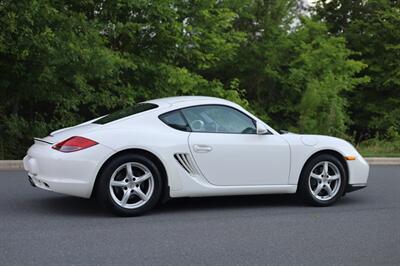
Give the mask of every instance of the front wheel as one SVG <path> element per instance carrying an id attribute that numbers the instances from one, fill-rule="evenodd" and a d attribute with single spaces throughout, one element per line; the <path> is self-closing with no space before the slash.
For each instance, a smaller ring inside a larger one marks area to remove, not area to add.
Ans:
<path id="1" fill-rule="evenodd" d="M 128 154 L 116 158 L 107 165 L 100 175 L 96 189 L 96 197 L 102 205 L 119 215 L 124 216 L 135 216 L 140 215 L 154 207 L 160 198 L 162 185 L 162 181 L 160 173 L 154 163 L 145 156 L 132 154 Z"/>
<path id="2" fill-rule="evenodd" d="M 305 166 L 300 176 L 298 191 L 299 195 L 308 203 L 315 206 L 329 206 L 338 200 L 343 194 L 347 181 L 347 177 L 343 165 L 336 157 L 329 154 L 322 154 L 310 160 Z"/>

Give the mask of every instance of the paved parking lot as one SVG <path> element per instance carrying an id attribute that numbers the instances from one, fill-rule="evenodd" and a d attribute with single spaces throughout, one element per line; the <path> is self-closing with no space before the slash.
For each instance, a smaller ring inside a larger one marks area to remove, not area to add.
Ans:
<path id="1" fill-rule="evenodd" d="M 16 265 L 70 264 L 78 265 L 101 264 L 158 265 L 224 264 L 230 265 L 267 264 L 317 264 L 400 265 L 400 166 L 372 166 L 368 188 L 347 195 L 337 205 L 327 208 L 307 207 L 298 202 L 297 197 L 290 195 L 212 198 L 174 199 L 145 216 L 133 218 L 114 217 L 98 208 L 95 202 L 39 190 L 28 185 L 24 171 L 0 172 L 0 265 Z"/>

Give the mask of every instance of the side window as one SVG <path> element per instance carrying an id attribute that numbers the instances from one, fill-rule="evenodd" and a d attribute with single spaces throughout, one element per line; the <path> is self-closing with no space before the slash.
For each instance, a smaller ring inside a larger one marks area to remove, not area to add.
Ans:
<path id="1" fill-rule="evenodd" d="M 189 126 L 193 132 L 223 133 L 246 134 L 256 134 L 256 127 L 254 122 L 251 118 L 239 111 L 233 108 L 225 106 L 215 105 L 205 105 L 203 106 L 198 106 L 182 109 L 182 112 L 189 124 Z"/>
<path id="2" fill-rule="evenodd" d="M 180 111 L 178 109 L 177 111 L 173 111 L 159 116 L 160 120 L 161 120 L 166 124 L 171 127 L 178 130 L 185 131 L 191 131 L 190 128 L 183 117 Z"/>

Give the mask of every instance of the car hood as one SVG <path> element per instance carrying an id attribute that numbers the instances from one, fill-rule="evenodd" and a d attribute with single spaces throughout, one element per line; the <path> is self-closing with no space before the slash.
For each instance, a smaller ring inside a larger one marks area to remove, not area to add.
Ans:
<path id="1" fill-rule="evenodd" d="M 322 135 L 312 135 L 302 134 L 288 133 L 280 135 L 291 145 L 302 145 L 317 148 L 322 148 L 338 150 L 344 149 L 348 151 L 351 150 L 355 150 L 354 146 L 346 140 L 335 137 L 328 136 Z"/>

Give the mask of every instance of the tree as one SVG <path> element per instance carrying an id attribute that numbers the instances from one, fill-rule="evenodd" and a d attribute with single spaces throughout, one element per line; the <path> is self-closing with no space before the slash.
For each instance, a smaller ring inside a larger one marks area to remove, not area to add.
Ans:
<path id="1" fill-rule="evenodd" d="M 345 46 L 345 40 L 340 37 L 335 37 L 327 35 L 327 29 L 324 24 L 307 19 L 303 19 L 303 23 L 296 30 L 291 37 L 294 44 L 293 50 L 299 55 L 290 65 L 287 86 L 296 91 L 304 91 L 298 106 L 299 118 L 298 127 L 300 131 L 305 132 L 346 137 L 346 133 L 347 127 L 350 121 L 347 112 L 347 102 L 344 97 L 343 93 L 347 91 L 351 91 L 356 85 L 364 83 L 369 80 L 365 77 L 359 78 L 353 77 L 366 66 L 362 63 L 349 59 L 351 53 Z"/>
<path id="2" fill-rule="evenodd" d="M 343 93 L 351 93 L 353 87 L 361 88 L 364 74 L 354 77 L 365 66 L 355 60 L 356 56 L 347 49 L 341 31 L 350 31 L 353 23 L 333 34 L 329 33 L 323 22 L 301 18 L 301 10 L 296 0 L 234 0 L 230 1 L 198 0 L 193 1 L 181 0 L 152 1 L 148 0 L 124 0 L 110 1 L 96 0 L 74 1 L 23 0 L 19 1 L 0 1 L 0 96 L 2 100 L 0 107 L 0 158 L 21 158 L 35 136 L 43 136 L 56 129 L 73 125 L 150 98 L 179 95 L 210 95 L 229 99 L 249 108 L 273 126 L 311 133 L 324 133 L 343 136 L 348 126 L 347 105 Z M 387 59 L 394 78 L 386 84 L 396 84 L 397 67 L 395 59 Z M 397 12 L 385 14 L 384 21 L 392 26 L 396 21 Z M 399 51 L 394 38 L 386 48 L 395 54 Z"/>
<path id="3" fill-rule="evenodd" d="M 224 69 L 224 73 L 218 73 L 222 80 L 228 81 L 236 77 L 239 81 L 239 86 L 244 89 L 253 109 L 273 126 L 302 132 L 328 134 L 340 136 L 345 136 L 350 121 L 347 115 L 347 104 L 344 93 L 351 91 L 354 86 L 368 81 L 364 78 L 353 77 L 366 66 L 362 63 L 349 59 L 351 52 L 346 48 L 344 39 L 330 35 L 324 23 L 302 17 L 296 1 L 249 1 L 237 3 L 233 0 L 230 7 L 235 10 L 238 14 L 235 24 L 236 29 L 247 33 L 245 42 L 243 42 L 237 56 Z"/>
<path id="4" fill-rule="evenodd" d="M 350 104 L 350 115 L 353 119 L 354 123 L 351 129 L 356 131 L 359 139 L 366 138 L 378 134 L 382 135 L 391 128 L 400 133 L 400 124 L 399 120 L 400 114 L 400 27 L 400 2 L 387 0 L 352 1 L 337 0 L 329 2 L 320 0 L 316 10 L 316 16 L 327 22 L 328 27 L 332 33 L 337 34 L 346 39 L 346 46 L 355 52 L 350 58 L 361 61 L 368 66 L 358 75 L 370 77 L 370 82 L 358 85 L 347 97 Z"/>
<path id="5" fill-rule="evenodd" d="M 250 102 L 252 109 L 267 122 L 274 126 L 281 128 L 286 128 L 296 123 L 295 108 L 293 105 L 295 94 L 291 89 L 287 90 L 283 84 L 289 63 L 293 59 L 291 41 L 289 37 L 294 18 L 297 14 L 297 3 L 293 0 L 289 1 L 285 0 L 268 0 L 264 1 L 258 0 L 249 0 L 245 1 L 229 1 L 227 5 L 237 13 L 238 15 L 234 23 L 236 30 L 246 33 L 246 39 L 241 45 L 237 55 L 234 59 L 227 62 L 215 75 L 226 84 L 234 80 L 238 80 L 239 87 L 246 91 L 247 98 Z"/>
<path id="6" fill-rule="evenodd" d="M 208 80 L 202 76 L 203 71 L 215 68 L 224 60 L 234 55 L 244 34 L 233 31 L 232 24 L 235 13 L 215 1 L 196 1 L 188 5 L 186 1 L 68 1 L 54 2 L 42 0 L 24 1 L 0 1 L 0 23 L 2 27 L 0 34 L 0 96 L 3 101 L 0 108 L 0 122 L 2 126 L 0 134 L 0 157 L 21 158 L 32 141 L 33 136 L 43 136 L 56 129 L 72 125 L 146 99 L 165 96 L 188 94 L 200 94 L 224 97 L 246 105 L 246 101 L 236 86 L 225 86 L 217 80 Z"/>
<path id="7" fill-rule="evenodd" d="M 2 1 L 0 7 L 0 23 L 2 27 L 0 35 L 0 97 L 2 101 L 0 113 L 0 119 L 2 126 L 1 137 L 4 151 L 10 158 L 21 157 L 23 151 L 31 142 L 33 136 L 42 136 L 54 129 L 67 126 L 82 121 L 82 117 L 87 117 L 97 113 L 101 108 L 111 108 L 117 105 L 120 99 L 129 92 L 130 86 L 121 80 L 120 76 L 121 70 L 134 68 L 133 64 L 119 56 L 119 54 L 105 47 L 106 39 L 99 34 L 100 28 L 96 22 L 87 20 L 83 15 L 66 9 L 60 4 L 51 4 L 46 1 Z"/>

